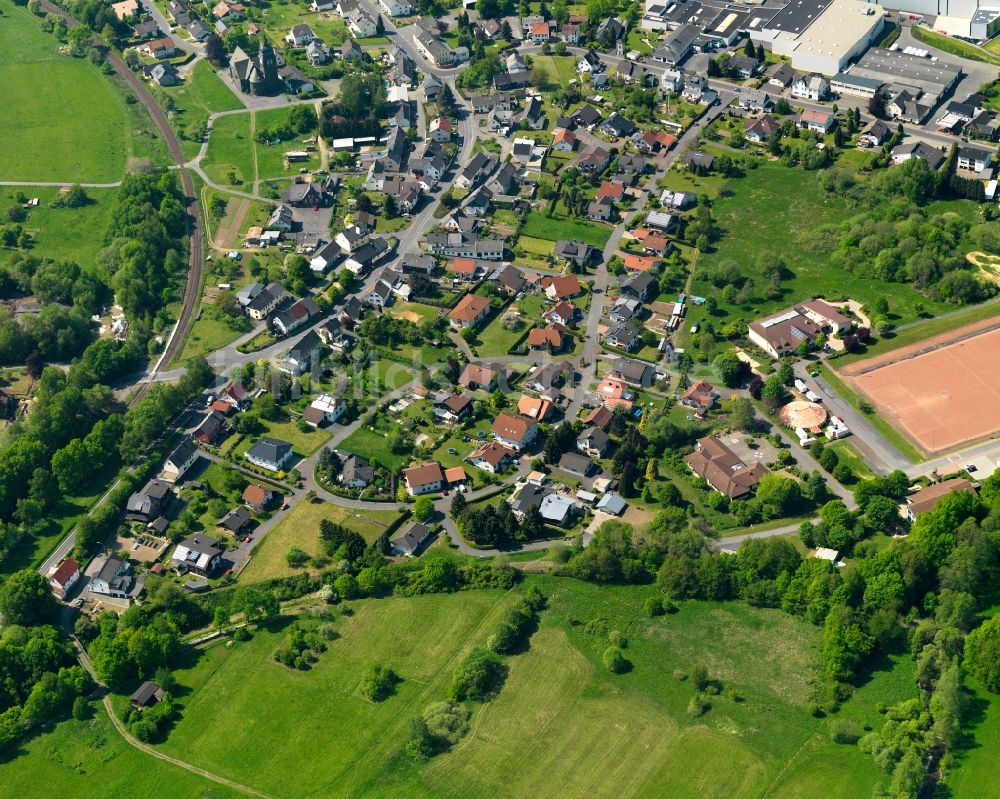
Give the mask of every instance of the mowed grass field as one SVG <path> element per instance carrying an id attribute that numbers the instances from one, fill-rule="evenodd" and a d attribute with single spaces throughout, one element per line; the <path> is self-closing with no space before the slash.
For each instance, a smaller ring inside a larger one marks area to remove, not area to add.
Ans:
<path id="1" fill-rule="evenodd" d="M 203 128 L 210 114 L 220 112 L 240 109 L 244 107 L 242 103 L 217 75 L 207 61 L 199 60 L 188 78 L 179 86 L 160 90 L 163 97 L 169 98 L 173 106 L 172 111 L 168 114 L 172 127 L 181 135 L 180 142 L 185 158 L 193 158 L 200 150 L 200 142 L 194 139 L 194 133 Z"/>
<path id="2" fill-rule="evenodd" d="M 94 718 L 87 721 L 65 721 L 52 730 L 33 737 L 16 752 L 0 761 L 0 795 L 25 799 L 50 799 L 55 796 L 85 796 L 91 799 L 119 799 L 123 796 L 177 799 L 242 799 L 243 795 L 134 749 L 122 739 L 107 717 L 102 706 L 94 703 Z"/>
<path id="3" fill-rule="evenodd" d="M 0 9 L 5 13 L 0 22 L 0 83 L 3 108 L 0 120 L 0 179 L 30 181 L 113 182 L 123 178 L 128 152 L 128 125 L 123 101 L 89 61 L 59 54 L 59 41 L 40 30 L 38 18 L 7 0 L 0 0 Z"/>
<path id="4" fill-rule="evenodd" d="M 202 163 L 207 175 L 221 185 L 229 185 L 228 173 L 231 169 L 235 171 L 237 178 L 244 183 L 252 183 L 256 178 L 254 152 L 251 129 L 251 114 L 247 113 L 220 117 L 213 122 L 207 151 Z"/>
<path id="5" fill-rule="evenodd" d="M 800 236 L 824 224 L 835 223 L 854 212 L 842 197 L 825 193 L 816 174 L 771 163 L 761 163 L 747 178 L 727 181 L 726 190 L 713 202 L 712 215 L 722 234 L 710 251 L 699 254 L 691 291 L 695 295 L 716 297 L 719 308 L 715 317 L 717 322 L 728 316 L 734 319 L 750 320 L 810 297 L 849 298 L 871 304 L 883 295 L 887 297 L 897 325 L 915 320 L 914 304 L 920 302 L 930 314 L 950 308 L 921 295 L 908 285 L 860 278 L 844 270 L 831 268 L 827 258 L 803 250 L 799 242 Z M 742 307 L 728 305 L 709 278 L 712 268 L 724 262 L 735 262 L 754 283 L 758 294 L 767 283 L 767 278 L 758 272 L 755 260 L 760 256 L 783 259 L 793 276 L 782 281 L 782 296 L 771 300 L 759 300 Z M 702 321 L 708 312 L 701 306 L 692 309 L 691 321 Z"/>
<path id="6" fill-rule="evenodd" d="M 474 705 L 470 733 L 451 751 L 421 765 L 402 754 L 411 719 L 429 703 L 444 697 L 454 666 L 471 646 L 483 643 L 518 592 L 484 591 L 352 602 L 353 615 L 334 620 L 339 636 L 309 672 L 289 671 L 270 659 L 285 632 L 258 631 L 248 643 L 209 648 L 192 668 L 180 672 L 182 717 L 162 749 L 283 799 L 302 797 L 638 797 L 848 799 L 868 795 L 881 776 L 871 759 L 854 747 L 830 742 L 828 720 L 813 718 L 807 711 L 819 658 L 821 630 L 782 613 L 735 603 L 686 602 L 677 614 L 649 620 L 641 606 L 653 587 L 604 587 L 558 578 L 531 578 L 549 597 L 549 605 L 527 651 L 506 661 L 511 671 L 500 695 L 487 705 Z M 912 687 L 912 665 L 907 658 L 877 674 L 840 712 L 860 723 L 880 724 L 877 701 L 894 701 Z M 695 689 L 671 675 L 701 661 L 725 688 L 706 715 L 693 720 L 685 710 Z M 392 668 L 402 677 L 394 696 L 377 705 L 366 701 L 357 690 L 364 668 L 376 661 Z M 611 629 L 626 635 L 631 672 L 612 676 L 600 663 Z"/>
<path id="7" fill-rule="evenodd" d="M 359 533 L 370 543 L 374 542 L 400 514 L 391 510 L 385 511 L 376 509 L 355 511 L 325 502 L 299 502 L 287 514 L 266 536 L 253 553 L 253 557 L 241 576 L 242 581 L 260 581 L 300 573 L 303 569 L 293 569 L 288 566 L 285 556 L 290 546 L 296 545 L 312 556 L 322 554 L 319 526 L 322 520 L 333 521 Z"/>
<path id="8" fill-rule="evenodd" d="M 966 683 L 971 692 L 972 722 L 965 744 L 957 753 L 956 763 L 946 782 L 954 799 L 975 799 L 996 794 L 996 771 L 997 753 L 1000 749 L 1000 697 L 989 692 L 970 677 Z"/>
<path id="9" fill-rule="evenodd" d="M 53 259 L 74 261 L 84 270 L 92 271 L 96 269 L 96 256 L 103 247 L 103 238 L 108 225 L 117 189 L 85 189 L 90 201 L 87 205 L 77 208 L 52 208 L 48 206 L 58 193 L 59 189 L 47 187 L 22 187 L 21 191 L 29 198 L 39 198 L 39 206 L 29 209 L 29 217 L 22 225 L 34 237 L 30 254 Z M 3 191 L 9 205 L 14 203 L 13 196 L 18 189 L 6 186 Z M 0 263 L 7 261 L 16 250 L 0 250 Z"/>
<path id="10" fill-rule="evenodd" d="M 543 213 L 537 211 L 529 213 L 521 232 L 525 236 L 552 241 L 567 239 L 572 240 L 579 240 L 601 249 L 606 245 L 611 233 L 611 228 L 606 225 L 568 218 L 557 215 L 550 217 Z"/>

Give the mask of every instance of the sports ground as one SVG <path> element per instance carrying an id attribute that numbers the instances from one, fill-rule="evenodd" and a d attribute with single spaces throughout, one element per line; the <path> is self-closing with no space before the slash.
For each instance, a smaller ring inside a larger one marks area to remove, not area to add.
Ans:
<path id="1" fill-rule="evenodd" d="M 852 364 L 842 372 L 879 410 L 885 418 L 897 426 L 928 454 L 945 451 L 967 442 L 988 437 L 1000 429 L 1000 324 L 993 319 L 871 359 Z"/>

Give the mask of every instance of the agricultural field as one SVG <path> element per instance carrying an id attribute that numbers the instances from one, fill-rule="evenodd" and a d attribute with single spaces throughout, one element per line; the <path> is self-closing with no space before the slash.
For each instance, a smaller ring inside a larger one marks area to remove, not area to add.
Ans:
<path id="1" fill-rule="evenodd" d="M 116 189 L 85 189 L 89 201 L 86 205 L 76 208 L 51 208 L 50 203 L 58 194 L 59 189 L 50 187 L 25 187 L 21 190 L 11 187 L 4 187 L 6 206 L 14 203 L 14 194 L 22 190 L 27 198 L 39 198 L 39 205 L 29 210 L 29 217 L 23 224 L 24 229 L 32 235 L 33 242 L 30 253 L 39 257 L 76 262 L 85 271 L 96 270 L 96 256 L 104 245 L 103 241 L 116 195 Z M 0 264 L 6 262 L 15 250 L 0 250 Z"/>
<path id="2" fill-rule="evenodd" d="M 129 154 L 129 133 L 124 101 L 89 60 L 60 54 L 58 40 L 40 30 L 39 21 L 25 8 L 0 0 L 4 17 L 0 29 L 0 84 L 3 88 L 4 111 L 0 118 L 0 173 L 6 180 L 86 182 L 113 182 L 122 179 Z"/>
<path id="3" fill-rule="evenodd" d="M 94 718 L 84 721 L 66 721 L 33 737 L 19 749 L 17 757 L 4 760 L 0 765 L 0 794 L 25 799 L 45 799 L 56 795 L 89 797 L 93 799 L 118 799 L 122 796 L 156 796 L 162 799 L 242 799 L 242 794 L 134 749 L 121 738 L 107 717 L 103 707 L 94 703 Z"/>
<path id="4" fill-rule="evenodd" d="M 830 743 L 827 720 L 809 715 L 810 684 L 818 664 L 820 631 L 802 620 L 741 604 L 685 603 L 677 614 L 650 620 L 641 613 L 642 601 L 654 588 L 608 588 L 557 578 L 532 578 L 551 599 L 527 651 L 508 660 L 510 672 L 498 699 L 476 708 L 469 733 L 453 750 L 424 763 L 414 763 L 401 752 L 414 714 L 444 695 L 453 667 L 468 648 L 484 641 L 502 610 L 516 600 L 516 592 L 482 591 L 352 602 L 353 615 L 336 614 L 337 637 L 308 672 L 290 671 L 270 659 L 283 636 L 281 629 L 257 631 L 248 643 L 210 647 L 193 666 L 178 673 L 183 714 L 162 749 L 209 770 L 288 799 L 307 796 L 440 797 L 591 795 L 595 797 L 671 796 L 792 797 L 817 796 L 846 799 L 867 795 L 880 776 L 872 760 L 855 747 Z M 858 723 L 880 723 L 876 703 L 902 698 L 914 683 L 908 657 L 876 674 L 840 712 Z M 670 675 L 703 661 L 724 689 L 706 715 L 693 720 L 685 711 L 694 689 Z M 378 661 L 402 676 L 395 695 L 380 703 L 369 703 L 358 691 L 363 669 Z M 611 675 L 599 660 L 612 629 L 627 636 L 630 671 Z"/>
<path id="5" fill-rule="evenodd" d="M 322 554 L 319 527 L 321 520 L 329 520 L 342 525 L 359 533 L 370 543 L 375 542 L 385 529 L 400 516 L 393 510 L 370 510 L 354 511 L 325 502 L 299 502 L 287 514 L 265 537 L 255 550 L 249 563 L 241 575 L 241 580 L 257 582 L 290 575 L 303 571 L 290 568 L 285 557 L 290 546 L 295 545 L 313 556 Z"/>
<path id="6" fill-rule="evenodd" d="M 611 228 L 605 225 L 593 223 L 583 220 L 571 219 L 557 215 L 550 217 L 544 213 L 533 211 L 527 217 L 521 233 L 525 236 L 552 241 L 567 239 L 580 240 L 602 250 L 610 237 Z"/>

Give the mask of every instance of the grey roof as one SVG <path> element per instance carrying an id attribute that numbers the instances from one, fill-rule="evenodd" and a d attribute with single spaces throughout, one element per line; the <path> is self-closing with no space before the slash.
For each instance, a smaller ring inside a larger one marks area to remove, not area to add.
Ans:
<path id="1" fill-rule="evenodd" d="M 356 455 L 352 455 L 344 461 L 341 474 L 344 482 L 351 482 L 355 480 L 359 480 L 367 483 L 372 481 L 375 476 L 375 471 L 366 458 Z"/>
<path id="2" fill-rule="evenodd" d="M 405 551 L 414 552 L 426 539 L 430 532 L 430 528 L 425 525 L 417 523 L 413 523 L 404 531 L 390 539 L 390 543 Z"/>
<path id="3" fill-rule="evenodd" d="M 558 465 L 559 469 L 573 473 L 586 476 L 593 467 L 593 461 L 588 457 L 579 453 L 570 451 L 563 454 L 561 457 Z"/>
<path id="4" fill-rule="evenodd" d="M 185 439 L 179 443 L 169 455 L 168 460 L 178 465 L 184 463 L 197 453 L 197 447 L 189 440 Z"/>
<path id="5" fill-rule="evenodd" d="M 627 503 L 620 495 L 612 493 L 606 493 L 597 504 L 597 509 L 616 515 L 621 514 L 627 507 Z"/>
<path id="6" fill-rule="evenodd" d="M 274 463 L 278 463 L 292 451 L 292 446 L 290 443 L 277 439 L 265 436 L 256 442 L 247 452 L 247 456 L 260 460 Z"/>
<path id="7" fill-rule="evenodd" d="M 242 505 L 231 509 L 220 521 L 218 525 L 233 532 L 238 532 L 250 522 L 251 518 L 248 509 Z"/>

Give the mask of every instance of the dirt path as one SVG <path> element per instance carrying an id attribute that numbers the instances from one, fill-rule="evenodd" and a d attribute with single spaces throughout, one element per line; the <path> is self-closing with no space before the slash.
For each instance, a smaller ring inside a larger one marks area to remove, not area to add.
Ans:
<path id="1" fill-rule="evenodd" d="M 966 260 L 978 269 L 981 277 L 995 284 L 1000 284 L 1000 256 L 995 255 L 979 251 L 972 251 L 966 254 Z"/>
<path id="2" fill-rule="evenodd" d="M 258 184 L 260 179 L 258 160 L 255 137 L 256 127 L 256 113 L 251 110 L 250 119 L 250 138 L 251 150 L 253 158 L 253 178 L 251 184 L 252 192 L 255 196 L 259 195 L 259 188 Z"/>
<path id="3" fill-rule="evenodd" d="M 233 208 L 227 211 L 226 215 L 216 232 L 215 240 L 209 242 L 218 249 L 231 249 L 235 247 L 239 235 L 250 209 L 250 201 L 242 198 L 234 199 L 238 204 Z"/>
<path id="4" fill-rule="evenodd" d="M 207 771 L 187 762 L 166 754 L 153 747 L 141 742 L 130 734 L 116 715 L 109 696 L 105 695 L 103 703 L 109 717 L 118 732 L 127 743 L 146 754 L 176 766 L 204 778 L 243 794 L 261 799 L 277 799 L 270 795 Z"/>

